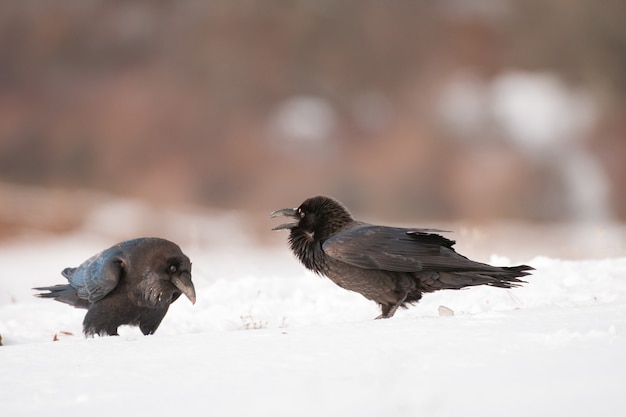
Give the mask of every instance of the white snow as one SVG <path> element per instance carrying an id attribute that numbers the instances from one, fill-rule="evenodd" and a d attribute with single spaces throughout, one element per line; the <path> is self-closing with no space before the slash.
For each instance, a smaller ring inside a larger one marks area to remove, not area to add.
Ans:
<path id="1" fill-rule="evenodd" d="M 192 261 L 198 301 L 193 306 L 183 297 L 173 305 L 155 336 L 142 336 L 137 328 L 121 327 L 121 336 L 85 339 L 80 332 L 84 312 L 53 301 L 33 298 L 31 287 L 64 282 L 60 271 L 115 243 L 108 237 L 78 234 L 70 236 L 19 241 L 0 247 L 0 332 L 5 346 L 0 347 L 0 413 L 4 416 L 196 415 L 205 416 L 555 416 L 621 416 L 626 407 L 626 258 L 567 260 L 536 256 L 525 261 L 537 269 L 524 288 L 510 290 L 483 288 L 427 294 L 420 303 L 388 320 L 372 320 L 378 313 L 377 307 L 357 294 L 340 289 L 327 280 L 308 273 L 289 253 L 286 245 L 259 249 L 246 243 L 250 256 L 243 262 L 233 246 L 181 245 Z M 494 257 L 482 260 L 507 265 L 507 258 Z"/>

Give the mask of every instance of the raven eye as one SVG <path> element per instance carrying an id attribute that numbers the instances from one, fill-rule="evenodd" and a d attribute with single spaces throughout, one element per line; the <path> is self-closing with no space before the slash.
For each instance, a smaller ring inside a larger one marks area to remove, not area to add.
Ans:
<path id="1" fill-rule="evenodd" d="M 174 273 L 178 270 L 177 269 L 176 265 L 170 265 L 168 270 L 169 270 L 170 273 Z"/>
<path id="2" fill-rule="evenodd" d="M 299 208 L 298 207 L 297 212 L 300 217 L 300 218 L 304 218 L 305 217 L 305 213 Z"/>

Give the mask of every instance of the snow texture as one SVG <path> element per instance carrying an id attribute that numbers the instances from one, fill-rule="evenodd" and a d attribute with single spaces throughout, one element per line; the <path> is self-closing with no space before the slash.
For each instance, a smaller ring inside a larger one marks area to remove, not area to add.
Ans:
<path id="1" fill-rule="evenodd" d="M 101 416 L 108 415 L 295 416 L 557 416 L 621 416 L 626 407 L 626 258 L 571 260 L 535 257 L 526 261 L 537 269 L 524 288 L 509 290 L 485 287 L 427 294 L 420 303 L 388 320 L 371 320 L 379 313 L 376 305 L 304 270 L 284 246 L 260 249 L 245 245 L 250 257 L 243 261 L 234 247 L 182 247 L 191 258 L 198 302 L 193 306 L 183 297 L 173 305 L 155 335 L 143 337 L 137 328 L 121 327 L 120 337 L 84 338 L 81 333 L 84 311 L 32 296 L 31 287 L 63 283 L 62 268 L 74 266 L 116 241 L 79 235 L 6 245 L 0 251 L 0 332 L 5 346 L 0 347 L 0 413 L 5 416 Z M 504 266 L 510 262 L 503 257 L 483 260 Z"/>

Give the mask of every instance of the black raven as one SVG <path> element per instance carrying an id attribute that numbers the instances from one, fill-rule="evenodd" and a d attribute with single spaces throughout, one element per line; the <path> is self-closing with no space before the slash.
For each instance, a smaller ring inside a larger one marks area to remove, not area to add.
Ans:
<path id="1" fill-rule="evenodd" d="M 101 335 L 117 335 L 118 325 L 137 325 L 144 335 L 153 334 L 166 314 L 171 303 L 177 300 L 181 293 L 186 295 L 193 304 L 196 300 L 195 289 L 191 279 L 191 264 L 189 259 L 175 243 L 159 238 L 139 238 L 119 243 L 93 256 L 76 268 L 67 268 L 61 272 L 70 283 L 46 287 L 37 287 L 32 289 L 49 292 L 36 294 L 37 297 L 54 299 L 78 308 L 88 309 L 83 322 L 83 331 L 86 336 Z"/>
<path id="2" fill-rule="evenodd" d="M 445 231 L 433 229 L 403 228 L 374 225 L 355 220 L 342 204 L 328 197 L 318 196 L 306 200 L 297 208 L 280 209 L 271 213 L 270 217 L 283 216 L 291 218 L 291 222 L 279 225 L 271 230 L 290 229 L 289 242 L 291 249 L 306 268 L 329 278 L 340 287 L 357 292 L 380 305 L 382 313 L 378 318 L 391 318 L 399 307 L 406 307 L 419 301 L 424 293 L 445 289 L 459 289 L 470 286 L 481 285 L 509 288 L 520 286 L 524 282 L 518 278 L 528 275 L 532 267 L 524 265 L 512 267 L 497 267 L 473 261 L 459 254 L 453 248 L 454 242 L 436 233 Z"/>

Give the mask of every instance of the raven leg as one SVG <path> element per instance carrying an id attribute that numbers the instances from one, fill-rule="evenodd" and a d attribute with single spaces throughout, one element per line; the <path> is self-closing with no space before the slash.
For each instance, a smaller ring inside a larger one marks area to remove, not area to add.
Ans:
<path id="1" fill-rule="evenodd" d="M 405 301 L 409 292 L 404 291 L 399 299 L 393 305 L 387 304 L 381 304 L 381 314 L 374 319 L 390 318 L 394 315 L 396 311 Z"/>
<path id="2" fill-rule="evenodd" d="M 381 305 L 381 314 L 376 317 L 375 316 L 375 320 L 386 318 L 388 318 L 386 315 L 389 310 L 391 306 L 389 305 Z"/>
<path id="3" fill-rule="evenodd" d="M 164 308 L 165 309 L 148 309 L 140 316 L 139 321 L 139 325 L 141 332 L 145 335 L 151 335 L 156 331 L 165 315 L 168 309 Z"/>
<path id="4" fill-rule="evenodd" d="M 98 325 L 91 323 L 84 323 L 83 332 L 87 337 L 92 337 L 96 334 L 100 336 L 119 336 L 117 326 L 113 325 L 104 327 L 99 327 Z"/>
<path id="5" fill-rule="evenodd" d="M 118 336 L 118 331 L 119 321 L 112 314 L 108 314 L 108 311 L 106 307 L 106 303 L 100 302 L 92 305 L 85 316 L 83 322 L 83 332 L 87 337 L 96 335 L 103 336 Z"/>

